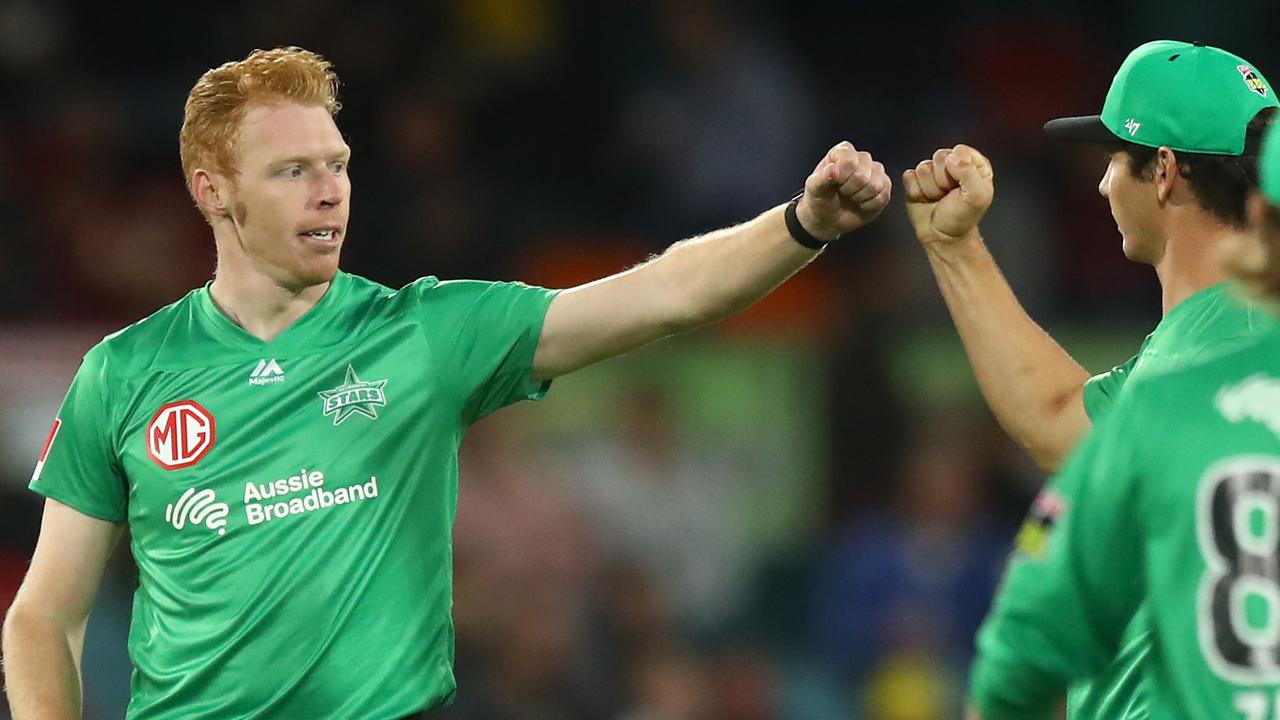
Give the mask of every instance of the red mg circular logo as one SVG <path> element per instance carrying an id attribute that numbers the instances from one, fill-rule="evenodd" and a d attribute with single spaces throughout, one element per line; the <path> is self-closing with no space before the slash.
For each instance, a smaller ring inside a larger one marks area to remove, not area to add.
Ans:
<path id="1" fill-rule="evenodd" d="M 197 463 L 214 444 L 216 435 L 214 418 L 212 414 L 193 400 L 182 400 L 162 405 L 148 424 L 146 430 L 146 437 L 148 453 L 152 460 L 168 471 L 189 467 Z"/>

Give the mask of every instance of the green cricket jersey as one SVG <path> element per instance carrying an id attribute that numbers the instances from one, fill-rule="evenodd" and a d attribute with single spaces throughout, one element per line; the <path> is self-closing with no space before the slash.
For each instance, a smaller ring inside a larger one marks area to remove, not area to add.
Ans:
<path id="1" fill-rule="evenodd" d="M 1083 398 L 1087 415 L 1096 422 L 1118 397 L 1129 379 L 1167 370 L 1180 368 L 1250 343 L 1253 337 L 1280 325 L 1273 316 L 1248 299 L 1234 295 L 1232 282 L 1223 282 L 1195 293 L 1170 310 L 1143 342 L 1137 354 L 1121 365 L 1093 377 L 1086 383 Z"/>
<path id="2" fill-rule="evenodd" d="M 340 718 L 387 719 L 446 703 L 454 695 L 451 533 L 457 494 L 459 443 L 471 422 L 511 402 L 541 396 L 547 386 L 530 381 L 533 355 L 553 292 L 516 283 L 440 282 L 428 276 L 396 291 L 341 272 L 318 304 L 273 341 L 264 343 L 232 322 L 215 305 L 206 286 L 90 349 L 69 390 L 31 483 L 33 490 L 96 518 L 128 525 L 139 576 L 128 646 L 134 669 L 128 719 Z"/>
<path id="3" fill-rule="evenodd" d="M 1259 337 L 1252 344 L 1193 367 L 1141 379 L 1129 387 L 1063 470 L 1036 500 L 993 610 L 980 632 L 971 688 L 972 699 L 988 719 L 1049 717 L 1067 681 L 1106 669 L 1113 661 L 1136 610 L 1145 604 L 1149 630 L 1149 654 L 1141 667 L 1150 717 L 1270 720 L 1280 713 L 1280 368 L 1279 329 Z"/>
<path id="4" fill-rule="evenodd" d="M 1273 317 L 1249 301 L 1232 296 L 1230 283 L 1221 283 L 1195 293 L 1169 311 L 1143 343 L 1137 355 L 1114 369 L 1091 378 L 1086 385 L 1083 398 L 1088 415 L 1096 423 L 1121 394 L 1129 380 L 1183 367 L 1247 343 L 1259 333 L 1277 325 Z M 1141 720 L 1147 717 L 1140 666 L 1150 649 L 1144 611 L 1140 608 L 1129 628 L 1114 661 L 1094 678 L 1073 684 L 1068 696 L 1068 717 L 1074 720 Z"/>

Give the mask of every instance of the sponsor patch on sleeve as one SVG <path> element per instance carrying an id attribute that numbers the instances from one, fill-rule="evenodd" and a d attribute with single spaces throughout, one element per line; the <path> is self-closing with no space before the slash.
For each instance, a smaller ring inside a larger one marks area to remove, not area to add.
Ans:
<path id="1" fill-rule="evenodd" d="M 1053 489 L 1046 488 L 1037 496 L 1032 505 L 1030 511 L 1015 540 L 1015 551 L 1036 561 L 1043 560 L 1048 551 L 1051 531 L 1060 518 L 1065 514 L 1067 507 L 1065 499 Z"/>
<path id="2" fill-rule="evenodd" d="M 61 423 L 60 419 L 55 419 L 50 430 L 38 459 L 37 463 L 30 481 L 34 482 L 40 477 L 46 460 L 60 428 Z"/>

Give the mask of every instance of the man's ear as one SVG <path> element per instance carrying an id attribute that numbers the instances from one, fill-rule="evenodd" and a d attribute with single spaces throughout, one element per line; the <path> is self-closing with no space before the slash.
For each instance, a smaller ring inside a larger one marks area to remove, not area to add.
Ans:
<path id="1" fill-rule="evenodd" d="M 193 173 L 192 182 L 192 194 L 199 208 L 209 217 L 228 217 L 230 213 L 229 180 L 224 176 L 198 167 Z"/>
<path id="2" fill-rule="evenodd" d="M 1155 162 L 1153 178 L 1156 186 L 1157 200 L 1162 203 L 1168 200 L 1172 194 L 1174 186 L 1180 177 L 1177 157 L 1173 149 L 1163 145 L 1158 150 Z"/>

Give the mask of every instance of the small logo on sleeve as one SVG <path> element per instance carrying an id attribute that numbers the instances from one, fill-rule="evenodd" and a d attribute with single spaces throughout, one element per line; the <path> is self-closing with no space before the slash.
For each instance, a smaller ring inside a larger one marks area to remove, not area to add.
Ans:
<path id="1" fill-rule="evenodd" d="M 194 400 L 188 399 L 165 404 L 159 408 L 145 429 L 148 455 L 156 464 L 167 470 L 176 470 L 197 464 L 212 447 L 216 439 L 216 432 L 214 416 Z"/>
<path id="2" fill-rule="evenodd" d="M 32 483 L 39 478 L 51 448 L 55 440 L 61 425 L 61 419 L 55 419 L 53 423 L 39 457 L 31 479 Z"/>
<path id="3" fill-rule="evenodd" d="M 1066 511 L 1067 505 L 1063 497 L 1054 490 L 1047 488 L 1040 493 L 1033 502 L 1031 509 L 1015 540 L 1015 550 L 1036 561 L 1043 560 L 1048 553 L 1050 534 L 1054 526 Z"/>
<path id="4" fill-rule="evenodd" d="M 323 416 L 333 416 L 333 425 L 338 425 L 352 415 L 358 413 L 372 420 L 378 419 L 376 408 L 386 406 L 387 402 L 384 390 L 387 380 L 363 381 L 357 376 L 352 366 L 348 365 L 345 381 L 333 389 L 318 392 L 323 402 Z"/>

